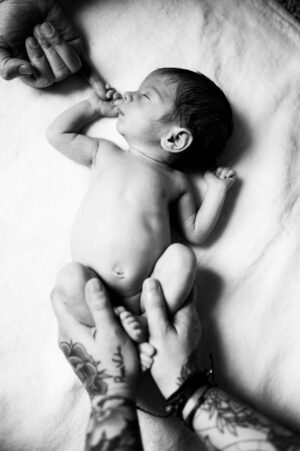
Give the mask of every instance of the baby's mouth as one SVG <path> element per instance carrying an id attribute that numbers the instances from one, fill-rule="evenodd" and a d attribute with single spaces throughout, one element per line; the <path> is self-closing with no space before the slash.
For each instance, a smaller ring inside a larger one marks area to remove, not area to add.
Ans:
<path id="1" fill-rule="evenodd" d="M 124 116 L 124 114 L 119 107 L 117 109 L 119 116 Z"/>

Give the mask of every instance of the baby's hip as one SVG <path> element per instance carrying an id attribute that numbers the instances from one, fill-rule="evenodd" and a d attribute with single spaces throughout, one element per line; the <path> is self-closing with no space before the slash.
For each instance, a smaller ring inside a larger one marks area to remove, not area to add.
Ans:
<path id="1" fill-rule="evenodd" d="M 88 249 L 86 245 L 84 249 L 76 247 L 72 252 L 73 260 L 93 269 L 102 279 L 108 288 L 112 290 L 116 297 L 125 300 L 121 303 L 126 305 L 126 300 L 130 303 L 139 296 L 142 290 L 142 286 L 145 279 L 150 276 L 157 261 L 168 245 L 168 243 L 161 246 L 149 246 L 145 245 L 140 247 L 132 246 L 128 249 L 121 246 L 115 248 L 104 246 L 99 246 Z"/>

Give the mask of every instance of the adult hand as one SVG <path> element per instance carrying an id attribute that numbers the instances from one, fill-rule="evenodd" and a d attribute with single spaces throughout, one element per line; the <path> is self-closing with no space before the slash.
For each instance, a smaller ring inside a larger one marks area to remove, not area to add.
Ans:
<path id="1" fill-rule="evenodd" d="M 187 378 L 194 373 L 200 371 L 200 363 L 197 357 L 197 347 L 199 343 L 201 333 L 200 328 L 200 322 L 198 318 L 194 303 L 194 290 L 190 295 L 186 304 L 170 319 L 167 314 L 166 305 L 161 287 L 157 280 L 150 278 L 144 282 L 142 296 L 148 323 L 149 335 L 149 342 L 156 350 L 156 354 L 151 369 L 151 373 L 157 385 L 164 397 L 168 397 L 172 395 Z"/>
<path id="2" fill-rule="evenodd" d="M 9 80 L 20 75 L 28 75 L 33 74 L 33 67 L 27 59 L 24 44 L 27 37 L 31 35 L 35 26 L 45 21 L 52 23 L 64 40 L 76 47 L 80 46 L 80 39 L 77 33 L 75 32 L 60 6 L 55 0 L 0 0 L 0 72 L 3 78 Z"/>
<path id="3" fill-rule="evenodd" d="M 59 4 L 54 0 L 0 0 L 0 76 L 8 81 L 20 75 L 25 83 L 35 88 L 44 88 L 62 80 L 79 70 L 83 66 L 82 70 L 84 77 L 91 85 L 100 97 L 103 97 L 104 89 L 104 83 L 91 67 L 89 62 L 83 56 L 81 39 L 72 26 Z"/>
<path id="4" fill-rule="evenodd" d="M 88 327 L 79 323 L 67 309 L 61 294 L 58 290 L 54 290 L 52 294 L 53 307 L 58 321 L 60 334 L 59 341 L 60 346 L 67 359 L 72 366 L 76 374 L 83 383 L 91 398 L 110 395 L 117 395 L 129 398 L 135 398 L 136 379 L 139 367 L 138 357 L 134 344 L 123 330 L 115 316 L 111 304 L 104 286 L 99 279 L 94 278 L 88 281 L 85 288 L 86 300 L 96 327 Z"/>

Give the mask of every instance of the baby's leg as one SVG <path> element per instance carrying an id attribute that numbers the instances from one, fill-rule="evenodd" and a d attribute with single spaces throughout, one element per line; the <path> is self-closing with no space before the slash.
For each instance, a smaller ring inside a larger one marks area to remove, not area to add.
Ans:
<path id="1" fill-rule="evenodd" d="M 151 276 L 159 281 L 162 287 L 165 299 L 170 312 L 173 313 L 177 311 L 187 298 L 194 284 L 196 272 L 196 258 L 194 252 L 186 246 L 178 243 L 176 243 L 169 246 L 161 256 L 157 262 L 151 275 Z M 143 305 L 141 305 L 142 311 L 144 311 Z"/>
<path id="2" fill-rule="evenodd" d="M 59 272 L 57 276 L 55 290 L 59 290 L 65 299 L 65 302 L 76 319 L 85 324 L 90 326 L 94 325 L 94 321 L 89 310 L 85 300 L 85 286 L 88 280 L 98 276 L 93 270 L 76 262 L 72 262 L 63 267 Z"/>
<path id="3" fill-rule="evenodd" d="M 192 250 L 181 244 L 177 243 L 168 247 L 156 263 L 151 277 L 156 278 L 161 284 L 170 313 L 176 312 L 185 301 L 191 290 L 195 281 L 196 267 L 196 258 Z M 133 333 L 136 331 L 138 337 L 137 341 L 139 346 L 141 365 L 144 371 L 148 369 L 152 366 L 154 356 L 156 351 L 154 347 L 145 341 L 148 335 L 147 322 L 145 315 L 136 316 L 126 310 L 122 306 L 122 312 L 120 316 L 124 327 L 129 335 L 134 339 Z M 141 299 L 141 310 L 144 311 L 144 307 Z"/>

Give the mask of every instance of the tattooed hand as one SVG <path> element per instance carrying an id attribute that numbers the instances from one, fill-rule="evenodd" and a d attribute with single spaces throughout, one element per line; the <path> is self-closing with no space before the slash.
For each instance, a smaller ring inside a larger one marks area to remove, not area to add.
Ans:
<path id="1" fill-rule="evenodd" d="M 189 303 L 180 309 L 170 320 L 167 315 L 166 306 L 161 287 L 158 281 L 154 279 L 147 279 L 144 283 L 142 295 L 148 322 L 149 334 L 149 342 L 155 347 L 157 352 L 151 369 L 151 373 L 162 394 L 167 398 L 172 395 L 185 380 L 192 374 L 200 370 L 199 363 L 196 357 L 196 352 L 200 337 L 200 323 L 193 302 L 193 294 L 190 295 Z"/>
<path id="2" fill-rule="evenodd" d="M 138 372 L 139 364 L 136 350 L 133 343 L 120 326 L 116 319 L 104 286 L 98 279 L 91 279 L 86 285 L 86 300 L 94 320 L 95 327 L 88 327 L 79 323 L 67 309 L 59 293 L 54 291 L 52 295 L 53 306 L 59 324 L 60 336 L 59 340 L 61 348 L 70 364 L 92 398 L 99 395 L 116 394 L 134 398 L 136 378 Z"/>
<path id="3" fill-rule="evenodd" d="M 99 279 L 94 278 L 88 281 L 85 288 L 86 301 L 94 321 L 95 327 L 90 327 L 80 324 L 67 309 L 60 291 L 54 289 L 52 296 L 53 306 L 59 324 L 60 334 L 60 346 L 70 364 L 90 395 L 91 401 L 91 410 L 86 437 L 85 450 L 111 450 L 142 451 L 142 446 L 134 399 L 135 393 L 136 378 L 139 366 L 135 347 L 118 322 L 113 312 L 111 304 L 104 287 Z"/>

